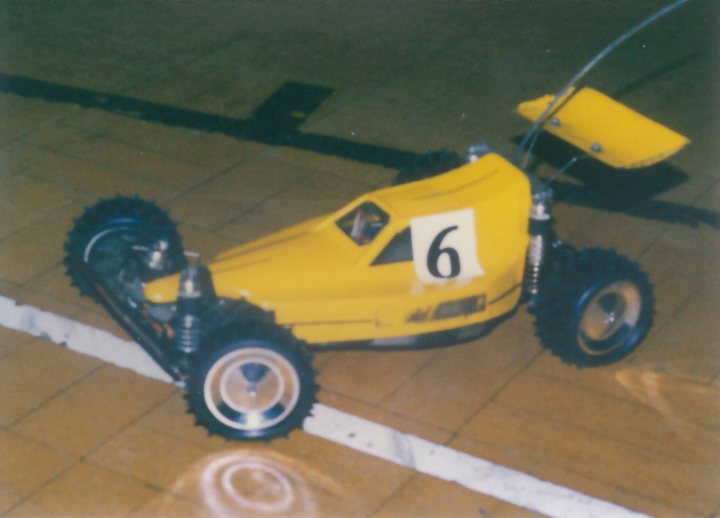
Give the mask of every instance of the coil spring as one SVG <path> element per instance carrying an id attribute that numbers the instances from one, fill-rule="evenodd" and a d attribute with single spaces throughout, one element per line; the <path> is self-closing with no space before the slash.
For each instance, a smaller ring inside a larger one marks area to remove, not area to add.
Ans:
<path id="1" fill-rule="evenodd" d="M 201 319 L 194 314 L 186 313 L 181 318 L 181 323 L 179 327 L 176 342 L 178 348 L 184 353 L 190 353 L 196 351 L 199 347 L 201 339 Z"/>
<path id="2" fill-rule="evenodd" d="M 544 235 L 536 235 L 531 237 L 527 254 L 525 278 L 525 290 L 528 295 L 532 297 L 536 296 L 540 290 L 540 286 L 542 270 L 546 253 L 546 241 Z"/>

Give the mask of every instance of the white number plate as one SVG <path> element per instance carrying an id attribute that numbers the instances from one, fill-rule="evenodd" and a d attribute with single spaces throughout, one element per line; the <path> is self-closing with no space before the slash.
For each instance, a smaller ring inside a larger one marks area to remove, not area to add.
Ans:
<path id="1" fill-rule="evenodd" d="M 478 260 L 477 253 L 474 212 L 471 208 L 463 210 L 420 217 L 411 220 L 412 243 L 415 270 L 420 280 L 425 283 L 434 283 L 458 279 L 465 279 L 480 275 L 485 273 Z"/>

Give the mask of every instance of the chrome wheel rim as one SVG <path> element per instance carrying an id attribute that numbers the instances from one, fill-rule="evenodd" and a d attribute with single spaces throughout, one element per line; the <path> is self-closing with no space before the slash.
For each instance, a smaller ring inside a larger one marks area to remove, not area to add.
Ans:
<path id="1" fill-rule="evenodd" d="M 618 281 L 606 286 L 595 294 L 586 305 L 580 320 L 578 330 L 578 341 L 581 349 L 586 353 L 594 356 L 607 355 L 625 346 L 632 337 L 640 318 L 642 307 L 642 299 L 639 289 L 634 283 L 627 281 Z"/>
<path id="2" fill-rule="evenodd" d="M 283 421 L 296 407 L 300 393 L 300 380 L 296 371 L 285 357 L 270 349 L 259 347 L 247 347 L 232 351 L 220 358 L 209 371 L 204 384 L 204 396 L 208 409 L 218 421 L 231 428 L 246 431 L 257 431 L 266 429 Z"/>

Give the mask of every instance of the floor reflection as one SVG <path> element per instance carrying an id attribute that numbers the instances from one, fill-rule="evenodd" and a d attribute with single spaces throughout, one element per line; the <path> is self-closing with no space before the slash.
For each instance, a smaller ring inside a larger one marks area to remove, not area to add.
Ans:
<path id="1" fill-rule="evenodd" d="M 638 402 L 651 407 L 664 415 L 668 419 L 677 421 L 702 422 L 707 420 L 707 424 L 720 424 L 720 402 L 717 398 L 717 391 L 709 386 L 700 384 L 690 380 L 684 380 L 663 373 L 641 368 L 620 369 L 616 374 L 616 381 Z M 699 401 L 697 405 L 689 404 L 690 401 Z M 710 415 L 709 420 L 702 417 Z M 702 408 L 702 412 L 698 412 L 698 407 Z"/>
<path id="2" fill-rule="evenodd" d="M 319 515 L 316 494 L 318 490 L 325 494 L 342 495 L 343 489 L 332 480 L 294 459 L 276 452 L 247 449 L 239 449 L 212 454 L 199 461 L 172 484 L 171 492 L 177 495 L 190 496 L 202 505 L 207 516 L 283 516 L 306 517 Z"/>
<path id="3" fill-rule="evenodd" d="M 662 373 L 640 368 L 620 369 L 616 374 L 616 380 L 636 403 L 649 407 L 662 416 L 662 425 L 653 430 L 649 439 L 662 442 L 663 454 L 671 454 L 673 447 L 676 455 L 698 464 L 717 464 L 720 448 L 720 400 L 717 389 L 710 385 L 701 384 L 689 379 L 685 380 Z"/>

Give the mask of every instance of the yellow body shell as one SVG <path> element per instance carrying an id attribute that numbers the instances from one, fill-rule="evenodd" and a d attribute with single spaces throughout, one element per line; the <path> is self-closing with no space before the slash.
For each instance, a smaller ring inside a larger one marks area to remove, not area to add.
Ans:
<path id="1" fill-rule="evenodd" d="M 313 344 L 324 344 L 406 337 L 453 329 L 484 322 L 514 310 L 520 297 L 528 238 L 528 220 L 531 198 L 529 181 L 524 174 L 499 155 L 491 153 L 474 162 L 436 177 L 379 190 L 362 196 L 334 213 L 303 223 L 222 253 L 209 266 L 217 296 L 231 299 L 243 299 L 273 313 L 278 324 L 290 328 L 297 337 Z M 452 268 L 450 255 L 474 242 L 472 252 L 464 251 L 469 273 L 455 277 L 442 276 L 428 282 L 418 271 L 437 263 L 435 270 Z M 152 282 L 145 287 L 146 299 L 154 303 L 171 303 L 177 298 L 179 278 L 175 275 Z M 426 221 L 443 220 L 459 222 L 447 227 L 444 234 L 435 236 L 427 257 L 418 257 L 417 249 L 407 256 L 421 239 Z M 369 208 L 375 212 L 373 235 L 367 238 L 353 237 L 359 215 Z M 394 244 L 400 252 L 400 259 L 380 260 Z M 410 226 L 412 239 L 400 239 Z"/>

